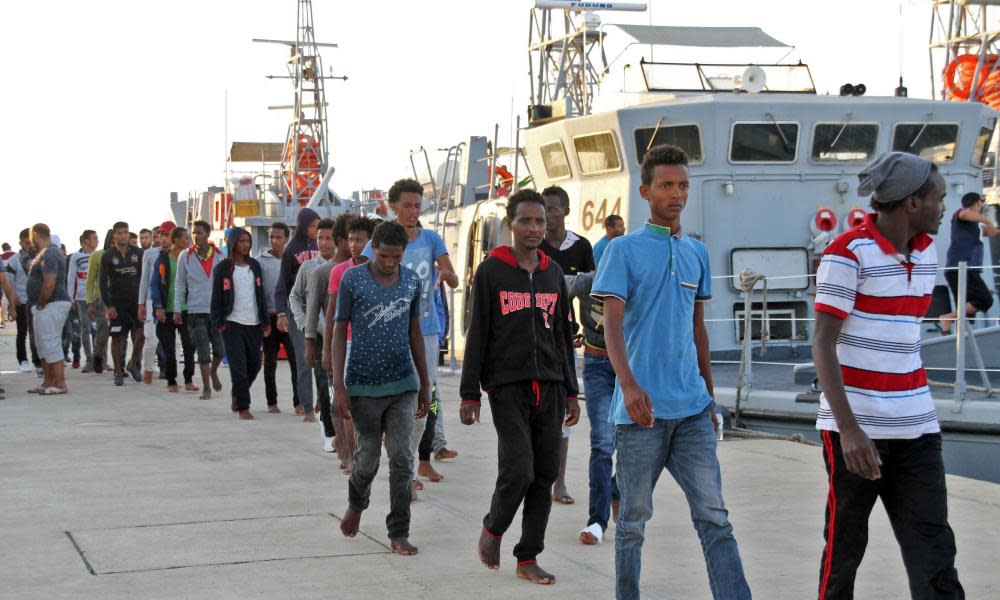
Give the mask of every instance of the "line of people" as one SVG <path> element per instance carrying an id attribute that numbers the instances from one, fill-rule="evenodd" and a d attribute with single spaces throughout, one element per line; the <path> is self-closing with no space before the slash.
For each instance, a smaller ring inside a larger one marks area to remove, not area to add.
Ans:
<path id="1" fill-rule="evenodd" d="M 656 146 L 644 155 L 640 193 L 651 209 L 645 227 L 624 236 L 624 222 L 609 216 L 599 262 L 587 241 L 564 228 L 570 200 L 561 188 L 515 192 L 506 205 L 512 245 L 494 248 L 478 268 L 468 291 L 471 307 L 460 388 L 460 421 L 477 424 L 485 391 L 499 443 L 496 487 L 479 533 L 477 556 L 489 570 L 499 569 L 502 540 L 521 508 L 522 530 L 514 549 L 517 576 L 544 585 L 557 581 L 539 565 L 552 501 L 573 502 L 563 481 L 570 428 L 580 420 L 575 349 L 583 345 L 585 395 L 591 428 L 589 522 L 578 535 L 581 544 L 598 544 L 615 524 L 616 598 L 638 599 L 642 548 L 659 474 L 668 470 L 685 494 L 702 547 L 713 598 L 739 599 L 752 597 L 723 497 L 716 433 L 718 429 L 704 303 L 711 299 L 711 273 L 707 247 L 680 228 L 690 182 L 686 154 L 674 146 Z M 209 241 L 209 224 L 195 222 L 193 248 L 183 227 L 161 224 L 155 259 L 128 244 L 128 225 L 116 223 L 101 257 L 91 253 L 85 288 L 95 274 L 110 334 L 116 385 L 127 375 L 140 382 L 156 358 L 143 356 L 144 320 L 152 315 L 169 391 L 177 391 L 175 348 L 179 331 L 186 361 L 197 355 L 206 399 L 221 388 L 216 371 L 223 356 L 228 358 L 232 384 L 232 411 L 252 420 L 250 388 L 264 362 L 268 411 L 279 412 L 267 355 L 282 345 L 292 358 L 296 413 L 313 422 L 314 381 L 325 450 L 338 452 L 348 480 L 348 504 L 339 528 L 348 538 L 358 535 L 384 445 L 388 453 L 390 511 L 385 521 L 392 550 L 404 556 L 419 552 L 410 538 L 410 504 L 416 497 L 417 475 L 441 481 L 429 459 L 457 456 L 446 445 L 441 403 L 434 393 L 440 336 L 445 332 L 443 285 L 457 287 L 458 280 L 440 236 L 419 226 L 423 188 L 414 180 L 399 180 L 388 193 L 395 220 L 378 224 L 348 214 L 331 221 L 303 208 L 290 242 L 286 225 L 271 227 L 268 251 L 253 259 L 251 235 L 238 227 L 228 233 L 226 258 Z M 875 500 L 881 498 L 899 540 L 913 598 L 964 598 L 954 565 L 955 540 L 949 528 L 940 429 L 919 356 L 920 320 L 929 305 L 937 268 L 932 239 L 942 216 L 945 182 L 932 163 L 912 155 L 889 152 L 862 169 L 859 193 L 872 194 L 873 215 L 831 243 L 818 267 L 814 356 L 823 392 L 817 420 L 829 482 L 819 598 L 849 598 L 867 541 L 867 521 Z M 44 223 L 30 230 L 32 257 L 25 284 L 44 381 L 38 393 L 64 393 L 62 330 L 72 302 L 65 281 L 67 264 Z M 9 299 L 16 295 L 6 277 L 0 280 Z M 90 231 L 84 248 L 96 247 L 96 234 Z M 579 317 L 570 306 L 573 298 L 581 299 Z M 97 309 L 88 290 L 84 309 Z M 124 353 L 130 336 L 134 344 L 128 362 Z M 94 370 L 105 366 L 95 349 Z M 194 375 L 186 364 L 185 383 Z"/>
<path id="2" fill-rule="evenodd" d="M 553 258 L 573 247 L 559 220 L 569 207 L 558 192 L 522 190 L 510 197 L 506 211 L 513 245 L 496 247 L 477 269 L 470 290 L 471 308 L 462 373 L 460 418 L 465 425 L 478 423 L 485 391 L 498 437 L 498 477 L 477 545 L 478 558 L 491 570 L 499 569 L 502 541 L 518 511 L 522 511 L 521 535 L 513 550 L 517 576 L 540 584 L 554 584 L 556 577 L 539 566 L 551 503 L 565 492 L 557 487 L 565 429 L 579 420 L 572 296 L 583 298 L 586 398 L 592 427 L 590 520 L 578 538 L 586 545 L 600 542 L 608 525 L 608 511 L 618 497 L 615 544 L 615 595 L 621 600 L 638 598 L 645 525 L 653 513 L 652 494 L 662 471 L 668 471 L 684 492 L 702 548 L 713 599 L 748 599 L 752 597 L 723 497 L 721 470 L 716 453 L 718 429 L 704 303 L 711 299 L 711 273 L 707 247 L 680 227 L 690 182 L 685 152 L 674 146 L 657 146 L 644 155 L 640 193 L 650 206 L 650 218 L 642 229 L 606 243 L 596 274 L 565 269 Z M 955 538 L 947 522 L 947 502 L 939 425 L 919 356 L 920 320 L 929 307 L 937 266 L 932 239 L 943 213 L 945 182 L 931 162 L 903 152 L 880 156 L 861 171 L 859 192 L 871 196 L 873 212 L 863 225 L 839 236 L 825 252 L 817 274 L 815 358 L 823 392 L 816 426 L 822 434 L 829 487 L 819 583 L 819 598 L 853 598 L 855 577 L 867 544 L 867 522 L 875 500 L 881 498 L 900 544 L 912 598 L 965 598 L 954 564 Z M 426 415 L 430 401 L 430 381 L 420 337 L 419 283 L 414 272 L 399 266 L 409 239 L 404 228 L 387 222 L 375 230 L 369 267 L 349 268 L 341 279 L 330 339 L 335 412 L 354 422 L 359 444 L 341 529 L 348 538 L 358 534 L 384 440 L 389 453 L 390 511 L 386 521 L 392 550 L 407 556 L 418 552 L 409 539 L 412 450 L 406 444 L 413 416 Z"/>

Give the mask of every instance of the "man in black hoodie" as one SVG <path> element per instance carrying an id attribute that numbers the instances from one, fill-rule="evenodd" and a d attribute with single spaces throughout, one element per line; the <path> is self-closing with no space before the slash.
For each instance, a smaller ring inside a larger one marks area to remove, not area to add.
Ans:
<path id="1" fill-rule="evenodd" d="M 507 217 L 514 241 L 513 246 L 496 247 L 476 271 L 472 288 L 473 310 L 467 338 L 460 390 L 462 423 L 469 425 L 480 420 L 480 387 L 488 392 L 493 420 L 499 439 L 499 473 L 489 513 L 485 517 L 478 547 L 479 558 L 489 569 L 498 570 L 501 536 L 506 532 L 523 500 L 522 535 L 513 552 L 517 560 L 517 576 L 541 584 L 553 584 L 556 578 L 539 567 L 535 558 L 541 553 L 552 499 L 550 490 L 558 475 L 562 425 L 573 426 L 579 418 L 569 300 L 561 268 L 538 249 L 545 232 L 545 202 L 537 192 L 522 189 L 508 200 Z"/>
<path id="2" fill-rule="evenodd" d="M 274 292 L 274 302 L 277 315 L 277 326 L 280 331 L 288 334 L 291 339 L 296 360 L 297 390 L 300 404 L 295 408 L 296 414 L 304 415 L 304 421 L 315 422 L 312 387 L 313 383 L 312 369 L 305 359 L 305 339 L 303 330 L 294 323 L 294 318 L 288 306 L 288 299 L 296 278 L 298 271 L 302 264 L 318 255 L 318 249 L 316 241 L 317 229 L 320 218 L 316 212 L 308 208 L 302 208 L 298 214 L 294 236 L 287 244 L 282 255 L 279 276 Z"/>
<path id="3" fill-rule="evenodd" d="M 220 262 L 213 273 L 211 308 L 212 325 L 222 332 L 232 383 L 232 410 L 238 413 L 240 419 L 249 420 L 255 419 L 249 411 L 250 401 L 250 388 L 261 368 L 261 357 L 262 339 L 269 333 L 270 325 L 265 309 L 261 267 L 250 255 L 252 240 L 251 235 L 243 228 L 233 227 L 227 241 L 230 251 L 229 257 Z"/>

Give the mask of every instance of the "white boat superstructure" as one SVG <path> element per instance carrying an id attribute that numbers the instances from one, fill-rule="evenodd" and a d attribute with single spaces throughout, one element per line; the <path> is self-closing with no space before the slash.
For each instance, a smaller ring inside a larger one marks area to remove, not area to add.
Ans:
<path id="1" fill-rule="evenodd" d="M 767 276 L 766 308 L 762 281 L 750 291 L 753 337 L 766 329 L 770 356 L 809 356 L 815 265 L 824 248 L 837 234 L 855 225 L 869 207 L 856 193 L 858 170 L 875 155 L 892 150 L 911 152 L 935 161 L 948 183 L 946 202 L 949 217 L 965 192 L 983 190 L 983 169 L 996 125 L 997 112 L 984 105 L 898 97 L 868 97 L 860 86 L 851 86 L 844 96 L 817 95 L 808 66 L 800 63 L 760 65 L 653 62 L 648 54 L 655 45 L 786 47 L 758 28 L 698 28 L 604 25 L 589 11 L 575 12 L 584 4 L 612 10 L 617 3 L 577 3 L 550 0 L 537 3 L 531 14 L 532 102 L 528 112 L 529 122 L 505 160 L 495 142 L 477 137 L 465 142 L 446 183 L 424 175 L 437 191 L 428 204 L 428 221 L 436 222 L 452 253 L 462 286 L 455 292 L 452 338 L 461 356 L 470 300 L 466 291 L 476 267 L 491 248 L 510 239 L 503 221 L 505 187 L 561 185 L 572 199 L 566 227 L 596 243 L 603 235 L 603 218 L 614 213 L 623 217 L 630 232 L 642 226 L 649 209 L 639 193 L 641 160 L 650 146 L 671 142 L 690 155 L 691 189 L 682 221 L 684 231 L 708 245 L 713 273 L 713 301 L 705 308 L 714 358 L 734 358 L 740 353 L 747 299 L 737 278 L 745 268 Z M 941 276 L 930 316 L 950 311 L 951 300 Z M 623 36 L 625 48 L 610 65 L 603 59 L 614 35 Z M 950 237 L 946 219 L 936 240 L 942 262 Z M 491 176 L 493 164 L 517 171 L 521 177 Z"/>

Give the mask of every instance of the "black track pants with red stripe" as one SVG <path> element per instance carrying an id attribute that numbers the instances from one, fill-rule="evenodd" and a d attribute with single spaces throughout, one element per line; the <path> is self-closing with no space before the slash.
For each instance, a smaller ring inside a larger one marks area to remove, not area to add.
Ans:
<path id="1" fill-rule="evenodd" d="M 551 488 L 558 475 L 560 458 L 561 430 L 566 408 L 566 389 L 561 383 L 524 381 L 495 387 L 488 395 L 494 424 L 498 435 L 498 475 L 489 513 L 484 518 L 483 526 L 496 537 L 502 536 L 511 524 L 523 502 L 521 538 L 512 551 L 520 564 L 534 561 L 544 548 L 544 539 L 552 501 Z"/>
<path id="2" fill-rule="evenodd" d="M 822 430 L 823 453 L 829 480 L 824 537 L 826 542 L 821 561 L 819 588 L 819 600 L 853 599 L 855 577 L 868 542 L 868 520 L 876 499 L 881 499 L 900 547 L 909 582 L 911 597 L 916 600 L 964 599 L 965 595 L 954 566 L 956 551 L 954 535 L 947 521 L 947 500 L 940 434 L 927 434 L 915 439 L 874 440 L 882 462 L 880 480 L 870 481 L 848 471 L 841 450 L 839 433 Z"/>

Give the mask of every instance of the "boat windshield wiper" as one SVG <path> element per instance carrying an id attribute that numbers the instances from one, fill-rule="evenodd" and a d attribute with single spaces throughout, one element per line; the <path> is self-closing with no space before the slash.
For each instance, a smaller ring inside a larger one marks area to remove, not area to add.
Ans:
<path id="1" fill-rule="evenodd" d="M 847 126 L 853 118 L 853 113 L 848 113 L 846 119 L 842 125 L 838 132 L 830 144 L 827 149 L 828 151 L 833 149 L 841 137 Z"/>
<path id="2" fill-rule="evenodd" d="M 788 152 L 792 152 L 793 150 L 790 143 L 782 129 L 772 113 L 768 112 L 767 115 L 771 120 L 783 141 L 785 150 Z"/>
<path id="3" fill-rule="evenodd" d="M 663 114 L 659 118 L 652 134 L 646 148 L 647 153 L 654 143 L 657 134 L 663 119 Z"/>
<path id="4" fill-rule="evenodd" d="M 913 139 L 908 145 L 907 148 L 911 148 L 915 146 L 915 145 L 922 135 L 928 126 L 929 122 L 933 115 L 932 113 L 929 113 L 926 118 L 924 122 Z"/>

